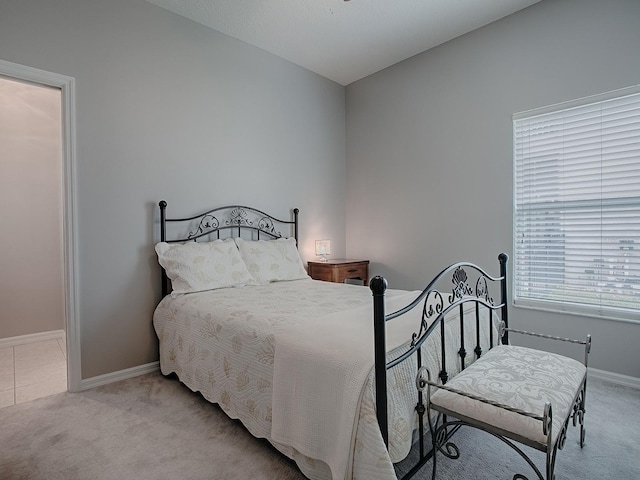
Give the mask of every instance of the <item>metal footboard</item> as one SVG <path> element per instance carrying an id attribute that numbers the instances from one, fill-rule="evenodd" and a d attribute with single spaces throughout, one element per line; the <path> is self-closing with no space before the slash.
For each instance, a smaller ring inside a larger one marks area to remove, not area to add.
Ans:
<path id="1" fill-rule="evenodd" d="M 441 271 L 412 303 L 395 312 L 385 314 L 385 293 L 388 281 L 379 276 L 372 278 L 369 285 L 373 295 L 375 364 L 376 406 L 377 419 L 385 445 L 389 446 L 389 431 L 387 403 L 387 371 L 404 361 L 415 361 L 418 370 L 424 367 L 421 349 L 431 335 L 440 335 L 441 349 L 441 368 L 438 375 L 444 385 L 451 374 L 448 362 L 457 361 L 458 368 L 462 369 L 483 354 L 483 344 L 491 348 L 500 341 L 494 337 L 494 325 L 499 319 L 506 325 L 500 339 L 503 343 L 508 343 L 507 264 L 508 256 L 503 253 L 498 256 L 501 274 L 496 277 L 490 275 L 483 269 L 471 263 L 461 262 L 452 265 Z M 387 361 L 386 340 L 386 323 L 409 312 L 415 308 L 422 308 L 421 321 L 408 343 L 408 350 L 395 360 Z M 417 389 L 415 409 L 418 419 L 419 460 L 402 479 L 410 478 L 434 455 L 433 450 L 425 447 L 425 415 L 427 411 L 426 396 L 421 389 Z M 454 359 L 448 359 L 445 346 L 445 329 L 444 318 L 451 314 L 457 314 L 459 318 L 459 346 Z M 474 346 L 465 345 L 465 309 L 470 303 L 474 304 L 476 338 Z M 480 338 L 480 309 L 488 310 L 488 341 Z M 499 302 L 494 301 L 494 295 L 500 298 Z M 446 434 L 452 436 L 456 428 Z"/>

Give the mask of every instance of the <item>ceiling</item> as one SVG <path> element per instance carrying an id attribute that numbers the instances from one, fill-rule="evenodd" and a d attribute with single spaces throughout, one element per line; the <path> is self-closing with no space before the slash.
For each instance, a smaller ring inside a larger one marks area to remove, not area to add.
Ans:
<path id="1" fill-rule="evenodd" d="M 342 85 L 346 85 L 408 58 L 536 3 L 541 0 L 275 0 L 147 0 L 152 3 L 281 57 Z"/>

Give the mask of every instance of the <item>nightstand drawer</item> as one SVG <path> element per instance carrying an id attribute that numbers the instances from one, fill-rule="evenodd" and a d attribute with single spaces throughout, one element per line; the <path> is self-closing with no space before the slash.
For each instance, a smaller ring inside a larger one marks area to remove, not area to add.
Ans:
<path id="1" fill-rule="evenodd" d="M 366 283 L 368 279 L 367 277 L 368 273 L 368 264 L 362 264 L 354 265 L 350 264 L 340 266 L 334 270 L 334 282 L 344 282 L 345 279 L 361 279 Z"/>
<path id="2" fill-rule="evenodd" d="M 338 283 L 343 283 L 348 279 L 359 279 L 363 281 L 364 285 L 368 285 L 368 260 L 347 260 L 336 259 L 325 262 L 308 262 L 308 273 L 313 279 L 333 282 Z"/>

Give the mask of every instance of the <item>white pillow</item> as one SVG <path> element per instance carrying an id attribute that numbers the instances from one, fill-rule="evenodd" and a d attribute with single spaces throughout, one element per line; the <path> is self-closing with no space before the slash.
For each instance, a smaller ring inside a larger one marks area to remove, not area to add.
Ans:
<path id="1" fill-rule="evenodd" d="M 250 273 L 256 281 L 261 284 L 278 281 L 283 281 L 309 278 L 299 255 L 294 238 L 269 240 L 246 241 L 241 238 L 236 238 L 235 241 L 242 257 Z"/>
<path id="2" fill-rule="evenodd" d="M 192 242 L 181 244 L 171 244 L 164 242 L 157 243 L 155 247 L 160 265 L 165 268 L 166 272 L 172 283 L 172 296 L 183 294 L 229 287 L 245 285 L 254 281 L 241 257 L 233 239 L 229 239 L 198 243 Z"/>

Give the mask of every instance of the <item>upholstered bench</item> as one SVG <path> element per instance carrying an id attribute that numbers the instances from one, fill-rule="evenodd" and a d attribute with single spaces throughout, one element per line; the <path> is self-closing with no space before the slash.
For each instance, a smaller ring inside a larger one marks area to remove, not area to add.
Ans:
<path id="1" fill-rule="evenodd" d="M 487 431 L 504 441 L 523 457 L 541 479 L 553 480 L 556 452 L 564 446 L 569 419 L 573 419 L 573 425 L 580 424 L 580 447 L 584 445 L 585 430 L 583 421 L 585 406 L 587 358 L 590 348 L 590 336 L 585 342 L 536 334 L 532 335 L 585 344 L 585 364 L 570 358 L 556 354 L 519 346 L 499 345 L 490 350 L 443 385 L 432 383 L 430 373 L 418 377 L 418 387 L 427 387 L 429 419 L 433 416 L 433 410 L 440 413 L 440 423 L 430 423 L 434 445 L 433 477 L 436 471 L 436 456 L 438 451 L 456 459 L 459 454 L 456 446 L 449 441 L 450 431 L 462 425 L 469 425 Z M 532 461 L 511 440 L 529 446 L 546 453 L 546 473 L 544 477 Z M 526 332 L 508 329 L 512 332 L 530 334 Z M 527 478 L 518 474 L 514 478 Z M 437 387 L 436 391 L 430 391 L 431 387 Z"/>

